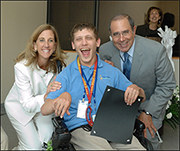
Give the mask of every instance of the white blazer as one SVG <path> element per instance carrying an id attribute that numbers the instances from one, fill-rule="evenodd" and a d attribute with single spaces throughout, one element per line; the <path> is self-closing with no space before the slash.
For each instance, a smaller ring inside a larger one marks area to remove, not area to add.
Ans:
<path id="1" fill-rule="evenodd" d="M 29 66 L 25 66 L 23 61 L 20 62 L 15 64 L 14 68 L 15 74 L 15 81 L 5 100 L 5 106 L 6 112 L 12 116 L 19 122 L 24 125 L 25 125 L 33 118 L 36 113 L 41 111 L 41 106 L 43 105 L 44 101 L 44 96 L 46 92 L 48 84 L 52 81 L 53 81 L 55 75 L 57 75 L 50 72 L 46 73 L 46 71 L 41 69 L 38 66 L 38 69 L 34 67 L 32 68 Z"/>

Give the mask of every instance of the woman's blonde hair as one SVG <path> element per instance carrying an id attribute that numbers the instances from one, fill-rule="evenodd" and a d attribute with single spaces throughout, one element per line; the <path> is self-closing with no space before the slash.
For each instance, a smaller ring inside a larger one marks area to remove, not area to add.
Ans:
<path id="1" fill-rule="evenodd" d="M 57 68 L 56 61 L 59 60 L 61 61 L 62 67 L 64 66 L 66 67 L 65 59 L 67 58 L 66 54 L 61 48 L 58 35 L 56 29 L 51 25 L 47 24 L 43 24 L 36 28 L 30 37 L 27 43 L 26 48 L 23 52 L 21 52 L 15 60 L 16 63 L 22 61 L 24 58 L 26 61 L 25 65 L 27 66 L 34 65 L 37 67 L 37 64 L 38 52 L 34 50 L 34 42 L 36 42 L 40 34 L 45 30 L 51 30 L 54 34 L 54 38 L 57 46 L 55 52 L 51 55 L 49 59 L 49 63 L 46 69 L 47 71 L 51 71 L 55 73 L 57 72 Z"/>

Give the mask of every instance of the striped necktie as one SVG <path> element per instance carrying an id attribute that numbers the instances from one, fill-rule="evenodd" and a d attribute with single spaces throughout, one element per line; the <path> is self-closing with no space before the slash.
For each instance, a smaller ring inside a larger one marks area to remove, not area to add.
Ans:
<path id="1" fill-rule="evenodd" d="M 124 58 L 123 69 L 123 73 L 130 81 L 130 75 L 131 67 L 131 63 L 129 59 L 129 54 L 128 53 L 124 53 Z"/>

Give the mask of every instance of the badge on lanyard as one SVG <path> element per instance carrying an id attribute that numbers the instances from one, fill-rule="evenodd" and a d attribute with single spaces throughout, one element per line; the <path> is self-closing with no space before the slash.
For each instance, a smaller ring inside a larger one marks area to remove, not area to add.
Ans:
<path id="1" fill-rule="evenodd" d="M 85 101 L 79 100 L 78 106 L 77 117 L 80 118 L 84 118 L 85 120 L 86 116 L 86 109 L 88 106 L 88 101 Z"/>
<path id="2" fill-rule="evenodd" d="M 94 69 L 91 76 L 90 77 L 92 76 L 92 79 L 90 87 L 90 92 L 88 89 L 88 81 L 90 80 L 87 80 L 83 73 L 83 71 L 80 64 L 79 57 L 77 59 L 78 68 L 81 75 L 84 87 L 84 89 L 85 93 L 84 94 L 86 93 L 88 99 L 87 104 L 85 111 L 85 117 L 87 121 L 90 126 L 93 126 L 93 121 L 91 115 L 92 111 L 91 104 L 91 99 L 93 94 L 93 90 L 95 93 L 95 89 L 93 88 L 96 88 L 97 73 L 98 67 L 97 68 L 98 62 L 97 64 L 98 60 L 96 55 L 96 61 L 94 67 Z M 84 117 L 83 114 L 78 114 L 80 110 L 81 111 L 84 113 L 84 110 L 86 103 L 85 104 L 82 100 L 82 102 L 79 102 L 78 106 L 78 113 L 77 117 L 80 116 L 80 117 Z M 88 114 L 88 109 L 89 111 L 89 117 Z M 83 109 L 79 109 L 80 107 Z M 92 117 L 95 118 L 95 117 L 96 116 Z M 95 102 L 93 103 L 96 104 Z M 85 98 L 84 96 L 83 98 Z M 95 99 L 93 100 L 95 101 Z M 95 97 L 95 94 L 94 95 Z"/>

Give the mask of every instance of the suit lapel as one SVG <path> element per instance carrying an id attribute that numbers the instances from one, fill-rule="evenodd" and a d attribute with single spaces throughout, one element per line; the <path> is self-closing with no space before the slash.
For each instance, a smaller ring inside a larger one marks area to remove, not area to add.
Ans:
<path id="1" fill-rule="evenodd" d="M 52 75 L 55 75 L 51 72 L 47 74 L 49 75 L 48 76 L 46 82 L 46 86 L 48 86 L 50 82 L 54 81 L 54 76 Z"/>
<path id="2" fill-rule="evenodd" d="M 112 55 L 111 61 L 114 62 L 115 67 L 117 67 L 121 72 L 121 67 L 120 54 L 119 50 L 113 45 L 113 49 L 112 47 L 113 50 L 111 51 Z"/>
<path id="3" fill-rule="evenodd" d="M 114 62 L 115 67 L 117 67 L 121 72 L 121 64 L 119 55 L 120 55 L 118 51 L 116 51 L 116 54 L 112 56 L 111 61 Z"/>
<path id="4" fill-rule="evenodd" d="M 143 48 L 141 47 L 140 40 L 138 43 L 138 39 L 136 36 L 136 41 L 134 50 L 132 64 L 131 71 L 131 75 L 132 75 L 134 76 L 130 76 L 130 81 L 134 83 L 135 83 L 137 78 L 139 74 L 139 72 L 142 66 L 143 62 L 143 52 L 142 54 Z"/>
<path id="5" fill-rule="evenodd" d="M 43 83 L 46 88 L 51 81 L 53 76 L 53 73 L 52 72 L 48 72 L 46 75 L 46 71 L 45 71 L 41 69 L 36 69 L 35 67 L 34 71 L 35 69 L 35 73 L 38 78 L 38 76 L 41 77 L 36 79 L 40 79 L 38 80 L 43 82 L 41 83 L 43 86 Z"/>

